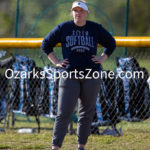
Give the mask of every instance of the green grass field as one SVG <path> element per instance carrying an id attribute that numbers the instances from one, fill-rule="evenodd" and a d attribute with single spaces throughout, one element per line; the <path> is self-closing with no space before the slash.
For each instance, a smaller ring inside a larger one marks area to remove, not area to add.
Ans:
<path id="1" fill-rule="evenodd" d="M 6 133 L 0 133 L 0 149 L 5 150 L 50 150 L 51 148 L 51 141 L 52 135 L 53 121 L 43 117 L 40 118 L 41 122 L 41 132 L 37 134 L 37 125 L 33 117 L 30 117 L 31 121 L 32 122 L 26 122 L 26 118 L 24 117 L 18 117 L 17 115 L 14 128 L 10 127 L 11 128 L 6 128 Z M 110 136 L 106 135 L 91 135 L 86 146 L 86 150 L 150 150 L 150 119 L 149 119 L 142 122 L 134 122 L 134 123 L 123 121 L 122 122 L 118 124 L 118 128 L 122 127 L 123 136 L 117 137 Z M 64 141 L 62 148 L 62 150 L 75 150 L 76 148 L 76 135 L 71 135 L 67 134 Z M 31 134 L 21 134 L 17 133 L 18 129 L 23 128 L 25 127 L 36 128 L 36 132 Z M 99 127 L 100 132 L 104 130 L 107 127 Z M 76 130 L 76 125 L 74 122 L 74 127 Z"/>

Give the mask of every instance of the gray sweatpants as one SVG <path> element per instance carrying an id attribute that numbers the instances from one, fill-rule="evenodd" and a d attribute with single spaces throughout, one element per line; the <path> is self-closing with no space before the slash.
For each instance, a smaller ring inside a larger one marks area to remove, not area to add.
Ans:
<path id="1" fill-rule="evenodd" d="M 61 78 L 59 84 L 58 103 L 58 110 L 54 126 L 53 133 L 52 145 L 58 146 L 61 147 L 68 128 L 68 124 L 69 124 L 72 118 L 72 115 L 74 111 L 77 102 L 79 97 L 79 109 L 78 107 L 79 114 L 78 118 L 77 135 L 77 143 L 80 144 L 86 144 L 88 137 L 90 134 L 90 130 L 91 124 L 93 117 L 95 108 L 96 100 L 99 91 L 100 83 L 100 79 L 78 79 L 72 78 L 74 79 L 66 78 L 68 79 Z"/>

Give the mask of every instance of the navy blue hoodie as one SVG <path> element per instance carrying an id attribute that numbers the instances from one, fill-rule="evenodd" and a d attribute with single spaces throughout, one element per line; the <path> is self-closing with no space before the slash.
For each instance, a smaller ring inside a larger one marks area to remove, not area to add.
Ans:
<path id="1" fill-rule="evenodd" d="M 94 71 L 100 71 L 101 67 L 100 68 L 100 64 L 96 64 L 91 60 L 92 56 L 97 54 L 97 43 L 101 44 L 104 48 L 104 53 L 108 56 L 110 56 L 116 47 L 115 39 L 103 28 L 100 24 L 90 21 L 86 21 L 86 25 L 80 27 L 76 25 L 75 24 L 73 20 L 71 21 L 64 22 L 58 25 L 49 33 L 47 35 L 42 42 L 41 48 L 47 55 L 53 51 L 53 47 L 55 47 L 57 43 L 61 43 L 62 45 L 62 51 L 63 57 L 64 59 L 68 59 L 69 63 L 69 64 L 66 69 L 69 71 L 76 69 L 76 70 L 80 70 L 91 69 Z"/>

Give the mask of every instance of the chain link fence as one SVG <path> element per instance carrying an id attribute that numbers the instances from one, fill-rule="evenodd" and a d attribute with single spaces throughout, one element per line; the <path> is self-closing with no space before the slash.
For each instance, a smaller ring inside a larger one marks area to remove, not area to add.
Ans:
<path id="1" fill-rule="evenodd" d="M 0 94 L 0 121 L 5 123 L 6 126 L 9 121 L 7 117 L 11 115 L 12 119 L 11 123 L 14 127 L 15 123 L 15 116 L 18 114 L 22 114 L 26 116 L 28 122 L 29 116 L 34 116 L 37 122 L 39 131 L 40 133 L 40 116 L 43 116 L 47 118 L 54 120 L 57 113 L 58 84 L 59 80 L 59 73 L 62 73 L 62 70 L 54 67 L 49 64 L 42 67 L 37 66 L 33 58 L 27 57 L 19 54 L 15 54 L 7 58 L 0 60 L 0 66 L 1 70 L 0 79 L 1 77 L 0 83 L 1 87 Z M 141 66 L 137 59 L 131 55 L 130 57 L 116 57 L 116 65 L 113 70 L 106 70 L 104 66 L 101 75 L 101 81 L 100 90 L 98 95 L 95 109 L 95 113 L 91 127 L 91 131 L 93 134 L 104 134 L 121 135 L 122 133 L 117 129 L 117 125 L 123 121 L 132 122 L 142 122 L 150 117 L 150 85 L 149 70 L 145 67 Z M 102 133 L 99 132 L 99 126 L 113 127 L 110 129 L 106 128 Z M 73 121 L 77 124 L 77 107 L 73 115 Z M 110 59 L 109 66 L 112 62 Z"/>
<path id="2" fill-rule="evenodd" d="M 118 47 L 112 56 L 111 56 L 103 66 L 103 70 L 99 94 L 98 93 L 95 109 L 95 113 L 91 127 L 91 133 L 101 135 L 109 135 L 118 136 L 123 135 L 124 132 L 134 128 L 135 129 L 141 128 L 145 120 L 149 120 L 150 114 L 150 79 L 149 75 L 150 69 L 149 56 L 150 52 L 150 48 L 143 49 L 137 48 L 129 48 L 128 51 L 127 57 L 123 57 L 123 53 L 124 49 Z M 58 84 L 59 79 L 54 78 L 55 73 L 60 73 L 63 71 L 57 68 L 56 68 L 49 62 L 47 58 L 40 49 L 12 49 L 2 50 L 1 48 L 0 53 L 0 123 L 4 126 L 15 126 L 17 114 L 21 114 L 27 117 L 26 123 L 30 121 L 30 116 L 34 116 L 38 126 L 38 130 L 40 133 L 40 117 L 42 116 L 54 120 L 57 113 Z M 46 35 L 55 25 L 55 19 L 59 22 L 65 21 L 68 17 L 64 15 L 64 18 L 52 18 L 53 14 L 64 10 L 65 6 L 69 8 L 72 1 L 54 2 L 48 7 L 49 1 L 42 3 L 42 11 L 40 15 L 33 11 L 31 17 L 30 14 L 33 6 L 38 10 L 39 8 L 34 6 L 35 3 L 28 0 L 24 1 L 22 0 L 21 3 L 20 22 L 18 30 L 18 35 L 21 37 L 40 37 Z M 114 35 L 123 35 L 124 23 L 123 18 L 121 18 L 119 23 L 113 18 L 111 18 L 110 23 L 108 19 L 110 14 L 105 15 L 104 10 L 108 10 L 111 6 L 114 7 L 114 2 L 110 1 L 107 5 L 104 0 L 102 5 L 99 7 L 89 2 L 89 4 L 91 15 L 89 19 L 103 22 L 107 29 Z M 70 134 L 75 133 L 72 125 L 77 123 L 77 108 L 76 106 L 69 129 Z M 61 58 L 61 48 L 55 48 L 55 51 L 58 57 Z M 120 3 L 121 7 L 120 13 L 124 15 L 125 9 L 125 4 Z M 106 77 L 104 73 L 109 74 L 114 73 L 113 77 L 111 78 Z M 150 126 L 144 126 L 146 131 L 150 131 Z M 41 28 L 42 24 L 45 24 L 46 29 Z M 69 14 L 69 9 L 67 10 L 63 14 Z M 103 49 L 99 47 L 98 51 L 101 53 Z M 132 124 L 127 124 L 127 122 L 131 122 Z M 134 123 L 136 122 L 140 123 L 137 125 Z M 9 117 L 11 117 L 11 123 L 9 118 Z M 49 22 L 46 21 L 50 18 Z M 25 22 L 31 22 L 28 24 Z"/>

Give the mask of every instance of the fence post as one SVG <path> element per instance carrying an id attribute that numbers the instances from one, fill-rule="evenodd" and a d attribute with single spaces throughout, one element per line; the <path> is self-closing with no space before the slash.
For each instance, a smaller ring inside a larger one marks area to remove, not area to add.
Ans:
<path id="1" fill-rule="evenodd" d="M 128 36 L 128 29 L 129 15 L 129 5 L 130 1 L 129 3 L 130 0 L 127 0 L 126 5 L 126 10 L 125 23 L 125 36 Z M 123 57 L 126 57 L 127 55 L 127 48 L 124 48 Z"/>
<path id="2" fill-rule="evenodd" d="M 19 4 L 20 0 L 17 0 L 16 9 L 16 13 L 15 26 L 15 37 L 18 37 L 18 31 L 19 19 L 19 15 L 20 11 Z"/>

